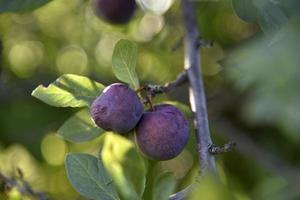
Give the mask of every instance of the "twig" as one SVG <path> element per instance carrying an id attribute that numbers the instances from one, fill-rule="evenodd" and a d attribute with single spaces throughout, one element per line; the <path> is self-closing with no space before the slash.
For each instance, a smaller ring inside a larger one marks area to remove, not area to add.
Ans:
<path id="1" fill-rule="evenodd" d="M 137 92 L 145 90 L 151 97 L 153 97 L 158 94 L 167 93 L 176 88 L 182 85 L 188 81 L 187 74 L 187 73 L 185 70 L 179 74 L 175 80 L 164 85 L 165 86 L 159 85 L 153 85 L 149 84 L 144 86 L 137 90 Z"/>
<path id="2" fill-rule="evenodd" d="M 201 38 L 197 41 L 196 46 L 204 48 L 211 48 L 213 46 L 213 42 L 212 41 Z"/>
<path id="3" fill-rule="evenodd" d="M 235 142 L 230 142 L 226 144 L 222 147 L 220 147 L 214 144 L 211 144 L 209 148 L 209 152 L 213 155 L 216 155 L 229 152 L 233 150 L 235 148 L 236 144 Z"/>
<path id="4" fill-rule="evenodd" d="M 15 178 L 11 178 L 6 176 L 1 173 L 0 174 L 0 184 L 1 188 L 3 191 L 0 191 L 0 195 L 3 192 L 5 193 L 9 191 L 13 188 L 16 188 L 21 194 L 25 196 L 34 197 L 39 200 L 50 200 L 50 198 L 44 193 L 35 191 L 30 185 L 29 183 L 24 180 L 23 179 L 23 174 L 18 168 L 18 172 L 20 176 L 20 178 L 19 179 Z"/>
<path id="5" fill-rule="evenodd" d="M 187 74 L 188 73 L 184 70 L 183 72 L 179 74 L 175 80 L 164 85 L 165 86 L 159 85 L 150 85 L 152 84 L 145 85 L 140 88 L 137 91 L 136 89 L 137 94 L 139 92 L 145 91 L 146 93 L 145 97 L 144 104 L 148 104 L 150 105 L 150 109 L 153 110 L 154 108 L 152 102 L 153 97 L 154 97 L 158 94 L 167 93 L 176 88 L 180 86 L 188 81 Z"/>
<path id="6" fill-rule="evenodd" d="M 213 46 L 213 42 L 209 40 L 206 40 L 201 38 L 201 40 L 200 38 L 196 44 L 198 47 L 207 48 L 211 48 Z M 175 51 L 179 49 L 183 44 L 183 40 L 182 36 L 176 44 L 175 42 L 175 45 L 170 49 L 173 51 Z"/>

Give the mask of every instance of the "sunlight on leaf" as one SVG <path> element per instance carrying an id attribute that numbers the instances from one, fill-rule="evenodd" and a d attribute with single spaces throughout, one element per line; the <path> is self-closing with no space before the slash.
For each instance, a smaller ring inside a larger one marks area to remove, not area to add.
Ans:
<path id="1" fill-rule="evenodd" d="M 206 174 L 204 178 L 203 176 L 195 188 L 195 190 L 191 193 L 187 199 L 190 200 L 208 199 L 211 200 L 221 200 L 219 199 L 226 200 L 234 200 L 236 199 L 229 190 L 226 186 L 219 182 L 214 175 L 210 174 Z"/>
<path id="2" fill-rule="evenodd" d="M 145 173 L 146 173 L 144 161 L 136 150 L 133 143 L 125 138 L 121 136 L 111 133 L 105 136 L 105 141 L 103 149 L 101 154 L 104 164 L 110 173 L 117 187 L 124 199 L 132 200 L 136 199 L 140 199 L 144 191 L 145 185 Z"/>
<path id="3" fill-rule="evenodd" d="M 32 97 L 33 96 L 48 104 L 52 106 L 61 107 L 80 107 L 89 106 L 92 102 L 102 91 L 105 87 L 103 85 L 97 82 L 93 81 L 86 77 L 70 74 L 66 74 L 59 78 L 54 82 L 47 87 L 41 85 L 36 88 L 32 93 Z"/>
<path id="4" fill-rule="evenodd" d="M 115 46 L 112 58 L 112 68 L 113 72 L 118 79 L 128 84 L 134 89 L 138 89 L 139 87 L 139 81 L 135 70 L 137 61 L 137 52 L 138 54 L 137 46 L 136 44 L 128 40 L 121 39 Z"/>

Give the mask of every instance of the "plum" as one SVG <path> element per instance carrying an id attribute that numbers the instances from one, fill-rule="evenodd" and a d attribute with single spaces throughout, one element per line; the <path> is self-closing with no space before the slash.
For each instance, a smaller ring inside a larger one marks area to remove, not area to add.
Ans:
<path id="1" fill-rule="evenodd" d="M 94 0 L 94 5 L 93 5 L 96 15 L 102 18 L 111 23 L 116 24 L 124 24 L 128 22 L 131 19 L 134 14 L 136 7 L 136 5 L 135 0 Z"/>
<path id="2" fill-rule="evenodd" d="M 115 83 L 106 87 L 101 95 L 95 99 L 91 106 L 91 114 L 96 124 L 100 127 L 106 130 L 111 130 L 115 131 L 119 133 L 125 133 L 129 131 L 134 128 L 140 119 L 144 111 L 143 106 L 138 96 L 135 91 L 130 88 L 126 85 L 121 83 Z"/>
<path id="3" fill-rule="evenodd" d="M 166 104 L 162 104 L 154 106 L 153 110 L 150 110 L 144 113 L 142 117 L 135 130 L 135 140 L 139 148 L 144 155 L 151 159 L 156 160 L 167 160 L 171 159 L 175 157 L 183 150 L 185 146 L 188 141 L 189 135 L 189 129 L 188 122 L 183 113 L 179 109 L 172 105 Z"/>

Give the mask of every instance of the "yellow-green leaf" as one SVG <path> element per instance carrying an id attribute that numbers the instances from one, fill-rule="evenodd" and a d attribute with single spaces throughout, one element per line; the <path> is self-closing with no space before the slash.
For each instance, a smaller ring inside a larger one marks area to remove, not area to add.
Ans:
<path id="1" fill-rule="evenodd" d="M 33 96 L 46 103 L 52 106 L 61 107 L 80 107 L 89 106 L 96 97 L 101 93 L 105 86 L 97 82 L 93 81 L 86 77 L 70 74 L 65 74 L 52 83 L 47 87 L 40 85 L 32 92 L 32 96 Z"/>
<path id="2" fill-rule="evenodd" d="M 134 89 L 138 89 L 139 87 L 139 81 L 135 70 L 137 61 L 137 45 L 129 40 L 121 39 L 115 46 L 113 53 L 112 60 L 112 70 L 115 75 L 119 80 L 124 82 L 128 84 Z"/>
<path id="3" fill-rule="evenodd" d="M 136 150 L 134 144 L 129 140 L 119 135 L 111 133 L 108 133 L 105 138 L 104 146 L 101 153 L 104 165 L 107 169 L 111 175 L 113 180 L 119 191 L 123 199 L 130 200 L 137 200 L 141 199 L 145 186 L 145 173 L 146 173 L 144 161 Z"/>

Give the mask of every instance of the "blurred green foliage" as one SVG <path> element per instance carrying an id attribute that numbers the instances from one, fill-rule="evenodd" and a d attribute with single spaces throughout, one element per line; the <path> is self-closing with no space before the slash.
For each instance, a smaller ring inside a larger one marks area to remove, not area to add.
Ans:
<path id="1" fill-rule="evenodd" d="M 0 172 L 12 177 L 16 175 L 16 168 L 20 168 L 24 173 L 24 177 L 36 190 L 48 192 L 52 198 L 61 200 L 82 199 L 69 183 L 63 164 L 67 152 L 83 152 L 92 154 L 97 156 L 103 144 L 103 137 L 99 137 L 92 141 L 73 145 L 55 134 L 63 122 L 76 113 L 79 109 L 61 109 L 49 107 L 30 96 L 32 90 L 41 84 L 46 86 L 62 74 L 69 73 L 88 76 L 104 84 L 112 83 L 116 81 L 112 73 L 112 58 L 114 46 L 119 39 L 129 39 L 135 41 L 138 45 L 137 73 L 142 84 L 147 83 L 163 84 L 175 78 L 182 69 L 184 57 L 181 42 L 183 34 L 180 5 L 180 1 L 175 1 L 169 10 L 163 16 L 139 10 L 132 21 L 127 26 L 113 26 L 94 16 L 89 0 L 54 0 L 49 3 L 33 11 L 15 13 L 7 12 L 0 14 L 0 39 L 1 43 L 0 78 Z M 213 47 L 201 50 L 202 62 L 214 141 L 222 143 L 229 139 L 218 128 L 218 123 L 214 123 L 214 118 L 230 120 L 245 135 L 263 148 L 268 150 L 271 155 L 282 160 L 278 166 L 268 157 L 261 153 L 248 142 L 240 143 L 236 151 L 217 158 L 220 173 L 221 183 L 209 176 L 201 182 L 190 199 L 235 199 L 241 200 L 260 199 L 299 200 L 299 145 L 300 93 L 298 88 L 300 79 L 299 56 L 299 11 L 300 3 L 296 0 L 263 1 L 252 0 L 252 10 L 234 10 L 234 3 L 242 3 L 247 1 L 221 0 L 219 1 L 198 1 L 198 11 L 199 27 L 204 37 L 214 41 Z M 177 157 L 169 161 L 158 162 L 150 161 L 145 162 L 146 174 L 146 186 L 143 198 L 147 200 L 182 189 L 194 181 L 199 171 L 198 160 L 194 138 L 191 137 L 188 147 Z M 166 95 L 159 96 L 155 101 L 176 100 L 188 104 L 187 88 L 183 87 Z M 13 0 L 15 9 L 34 9 L 41 1 L 36 1 L 36 5 L 27 8 L 26 1 Z M 24 199 L 17 191 L 11 190 L 6 198 L 13 200 Z M 8 11 L 7 5 L 0 0 L 0 12 Z M 116 159 L 116 169 L 123 169 L 121 160 Z M 241 151 L 239 146 L 245 147 L 249 151 Z M 166 188 L 163 193 L 158 194 L 162 187 Z M 180 107 L 188 113 L 186 106 Z"/>

